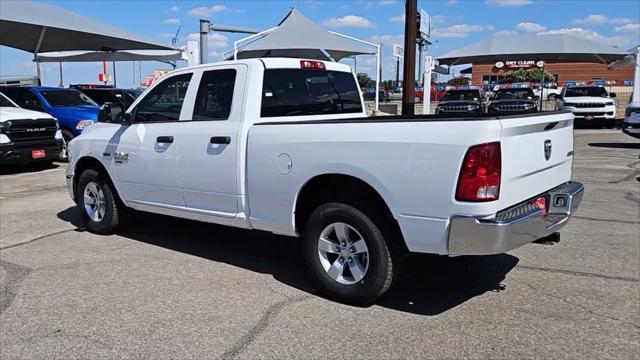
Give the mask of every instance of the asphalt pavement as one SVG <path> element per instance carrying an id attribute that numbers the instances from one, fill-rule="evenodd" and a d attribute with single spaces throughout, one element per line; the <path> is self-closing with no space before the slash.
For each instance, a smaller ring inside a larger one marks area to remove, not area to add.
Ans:
<path id="1" fill-rule="evenodd" d="M 0 173 L 0 359 L 103 358 L 198 359 L 315 358 L 387 359 L 392 358 L 638 358 L 640 343 L 640 143 L 616 130 L 576 130 L 574 179 L 585 183 L 586 193 L 579 212 L 561 232 L 561 242 L 551 245 L 531 244 L 503 255 L 453 258 L 422 256 L 410 257 L 398 284 L 375 305 L 363 308 L 339 304 L 319 297 L 306 276 L 298 240 L 256 231 L 248 231 L 148 214 L 135 215 L 130 226 L 119 235 L 99 236 L 83 231 L 79 213 L 66 192 L 63 163 L 44 169 L 16 169 Z"/>

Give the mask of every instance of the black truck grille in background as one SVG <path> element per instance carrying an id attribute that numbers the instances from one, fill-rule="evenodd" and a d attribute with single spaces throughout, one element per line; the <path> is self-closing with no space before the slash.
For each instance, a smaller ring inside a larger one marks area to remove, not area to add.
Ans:
<path id="1" fill-rule="evenodd" d="M 440 107 L 442 108 L 441 109 L 448 112 L 463 112 L 470 111 L 468 105 L 445 105 Z"/>
<path id="2" fill-rule="evenodd" d="M 57 128 L 55 120 L 51 119 L 42 119 L 30 120 L 27 119 L 23 120 L 11 120 L 7 122 L 4 132 L 9 138 L 13 142 L 54 139 Z"/>
<path id="3" fill-rule="evenodd" d="M 574 105 L 577 108 L 600 108 L 605 107 L 605 103 L 578 103 Z"/>
<path id="4" fill-rule="evenodd" d="M 526 110 L 525 105 L 519 104 L 521 105 L 500 105 L 498 106 L 499 110 L 504 111 L 515 111 Z"/>

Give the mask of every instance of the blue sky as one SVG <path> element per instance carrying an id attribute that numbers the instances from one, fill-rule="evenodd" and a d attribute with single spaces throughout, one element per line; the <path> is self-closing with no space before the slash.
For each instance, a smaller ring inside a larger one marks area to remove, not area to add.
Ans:
<path id="1" fill-rule="evenodd" d="M 135 1 L 95 1 L 56 0 L 47 2 L 143 36 L 153 41 L 169 45 L 171 38 L 181 24 L 179 45 L 184 45 L 188 37 L 197 32 L 199 18 L 208 18 L 215 23 L 265 29 L 275 25 L 293 5 L 306 16 L 327 28 L 365 40 L 383 44 L 383 79 L 395 78 L 395 61 L 391 54 L 391 44 L 403 42 L 403 23 L 404 0 L 349 0 L 201 1 Z M 585 1 L 577 0 L 428 0 L 418 0 L 418 7 L 432 14 L 432 39 L 435 43 L 428 50 L 435 56 L 496 34 L 555 33 L 567 33 L 625 49 L 640 44 L 640 0 L 626 0 Z M 35 70 L 28 53 L 0 46 L 0 74 L 34 74 Z M 64 67 L 65 83 L 96 83 L 101 63 L 66 63 Z M 209 37 L 210 60 L 217 59 L 233 46 L 233 42 L 243 35 L 216 33 Z M 130 63 L 118 63 L 117 84 L 124 87 L 134 87 L 133 67 Z M 47 85 L 58 85 L 58 64 L 45 64 L 42 81 Z M 375 56 L 363 56 L 358 58 L 358 71 L 374 73 Z M 154 69 L 167 67 L 161 63 L 147 62 L 142 65 L 142 75 L 150 74 Z"/>

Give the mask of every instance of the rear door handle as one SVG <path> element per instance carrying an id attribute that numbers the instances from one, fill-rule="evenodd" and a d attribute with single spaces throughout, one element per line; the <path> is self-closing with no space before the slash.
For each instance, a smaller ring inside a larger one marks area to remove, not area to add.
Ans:
<path id="1" fill-rule="evenodd" d="M 157 143 L 173 143 L 174 140 L 173 136 L 158 136 L 156 140 Z"/>
<path id="2" fill-rule="evenodd" d="M 213 144 L 230 144 L 231 140 L 231 138 L 227 136 L 216 136 L 210 138 L 210 143 Z"/>

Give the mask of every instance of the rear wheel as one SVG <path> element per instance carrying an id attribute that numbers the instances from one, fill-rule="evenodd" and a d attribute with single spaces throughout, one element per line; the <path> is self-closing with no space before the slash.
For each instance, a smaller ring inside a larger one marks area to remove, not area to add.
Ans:
<path id="1" fill-rule="evenodd" d="M 115 195 L 115 191 L 106 177 L 100 172 L 93 169 L 87 169 L 79 176 L 76 192 L 77 202 L 88 230 L 95 233 L 102 234 L 112 234 L 118 231 L 122 223 L 122 217 L 125 210 L 124 206 L 120 204 Z"/>
<path id="2" fill-rule="evenodd" d="M 397 271 L 398 261 L 393 260 L 391 247 L 386 242 L 380 227 L 373 222 L 371 215 L 373 211 L 365 209 L 366 213 L 350 205 L 342 203 L 330 203 L 319 206 L 309 217 L 304 233 L 304 254 L 307 265 L 316 282 L 324 295 L 342 302 L 360 305 L 369 305 L 388 290 Z"/>

